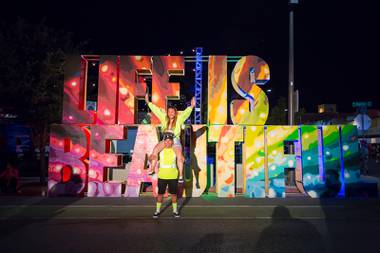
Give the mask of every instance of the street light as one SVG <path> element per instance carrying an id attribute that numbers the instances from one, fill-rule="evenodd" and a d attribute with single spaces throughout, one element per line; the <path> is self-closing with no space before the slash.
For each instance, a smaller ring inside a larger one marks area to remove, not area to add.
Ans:
<path id="1" fill-rule="evenodd" d="M 289 110 L 288 115 L 288 121 L 289 125 L 294 125 L 294 10 L 295 6 L 299 3 L 299 0 L 289 0 L 289 54 L 289 73 L 288 94 L 288 106 Z"/>

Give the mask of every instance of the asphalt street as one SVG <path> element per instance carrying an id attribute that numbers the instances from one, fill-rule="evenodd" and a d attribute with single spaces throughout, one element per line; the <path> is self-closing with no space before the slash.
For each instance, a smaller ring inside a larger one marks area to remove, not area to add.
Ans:
<path id="1" fill-rule="evenodd" d="M 169 199 L 163 205 L 163 215 L 157 220 L 151 219 L 154 208 L 154 198 L 144 197 L 139 199 L 123 198 L 55 198 L 33 197 L 0 197 L 0 238 L 1 252 L 27 252 L 31 250 L 38 252 L 279 252 L 377 252 L 379 246 L 380 224 L 380 202 L 379 198 L 367 199 L 318 199 L 300 198 L 278 199 L 248 199 L 240 196 L 234 199 L 202 198 L 184 199 L 180 200 L 181 218 L 173 218 Z"/>

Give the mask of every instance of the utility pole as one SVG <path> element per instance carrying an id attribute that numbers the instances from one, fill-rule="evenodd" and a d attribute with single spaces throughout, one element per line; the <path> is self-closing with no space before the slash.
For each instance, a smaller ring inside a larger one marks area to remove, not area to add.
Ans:
<path id="1" fill-rule="evenodd" d="M 299 2 L 299 0 L 289 0 L 289 73 L 288 94 L 288 121 L 289 125 L 294 125 L 294 11 L 295 7 Z"/>

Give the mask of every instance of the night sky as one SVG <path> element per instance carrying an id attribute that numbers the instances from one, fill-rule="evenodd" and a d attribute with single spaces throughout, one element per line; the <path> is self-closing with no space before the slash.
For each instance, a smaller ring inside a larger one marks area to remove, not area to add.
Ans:
<path id="1" fill-rule="evenodd" d="M 224 2 L 223 1 L 151 1 L 124 1 L 120 3 L 113 1 L 104 1 L 85 3 L 81 1 L 51 1 L 38 4 L 36 0 L 21 4 L 15 1 L 1 8 L 1 22 L 14 23 L 17 16 L 24 18 L 29 22 L 36 23 L 44 19 L 48 26 L 64 31 L 73 32 L 77 41 L 89 40 L 84 53 L 101 54 L 111 54 L 178 55 L 181 50 L 186 55 L 191 55 L 194 47 L 200 46 L 204 48 L 204 54 L 249 55 L 256 55 L 262 58 L 270 65 L 271 79 L 267 87 L 273 90 L 268 96 L 271 104 L 274 104 L 279 96 L 287 97 L 288 75 L 288 0 L 236 1 Z M 300 106 L 306 108 L 308 112 L 316 112 L 318 103 L 337 103 L 339 112 L 348 112 L 354 110 L 351 106 L 353 101 L 372 101 L 375 107 L 380 107 L 377 89 L 379 82 L 378 73 L 379 41 L 378 37 L 380 20 L 373 1 L 330 1 L 302 0 L 295 13 L 295 87 L 300 93 Z"/>

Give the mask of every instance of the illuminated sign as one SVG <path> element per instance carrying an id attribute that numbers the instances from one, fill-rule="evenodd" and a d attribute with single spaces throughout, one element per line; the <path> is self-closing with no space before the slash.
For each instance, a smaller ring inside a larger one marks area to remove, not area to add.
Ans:
<path id="1" fill-rule="evenodd" d="M 265 126 L 269 111 L 269 103 L 266 94 L 259 86 L 270 80 L 269 65 L 262 59 L 253 55 L 243 57 L 236 63 L 230 76 L 227 75 L 227 56 L 209 56 L 208 65 L 208 86 L 207 125 L 191 125 L 191 175 L 186 177 L 186 189 L 184 195 L 198 197 L 205 191 L 208 179 L 207 166 L 207 143 L 216 142 L 216 192 L 218 197 L 235 197 L 235 143 L 241 142 L 243 147 L 243 194 L 248 197 L 286 197 L 285 188 L 284 169 L 295 168 L 296 185 L 299 191 L 314 197 L 343 195 L 347 186 L 358 181 L 360 176 L 356 126 L 351 125 L 329 126 Z M 146 83 L 139 82 L 139 75 L 152 75 L 152 102 L 165 111 L 167 99 L 180 99 L 180 83 L 171 83 L 168 78 L 172 75 L 185 75 L 185 61 L 183 56 L 99 56 L 99 82 L 97 111 L 87 110 L 85 98 L 86 90 L 86 69 L 87 63 L 84 57 L 74 56 L 68 59 L 65 72 L 62 124 L 52 125 L 50 138 L 49 177 L 49 195 L 54 196 L 75 193 L 79 195 L 86 191 L 87 196 L 118 196 L 139 197 L 142 182 L 152 182 L 154 196 L 157 192 L 157 178 L 148 176 L 145 166 L 147 155 L 151 153 L 158 140 L 156 127 L 159 122 L 154 116 L 151 125 L 137 125 L 135 114 L 137 113 L 136 100 L 143 99 L 146 91 Z M 138 127 L 131 164 L 125 182 L 108 181 L 106 175 L 110 169 L 123 168 L 122 154 L 112 153 L 110 147 L 111 140 L 122 140 L 127 138 L 128 127 Z M 228 105 L 227 94 L 227 78 L 231 78 L 232 87 L 242 98 L 233 100 Z M 72 167 L 71 180 L 62 181 L 63 168 Z M 295 152 L 291 154 L 285 152 L 284 142 L 293 144 Z M 227 125 L 228 109 L 233 125 Z"/>

